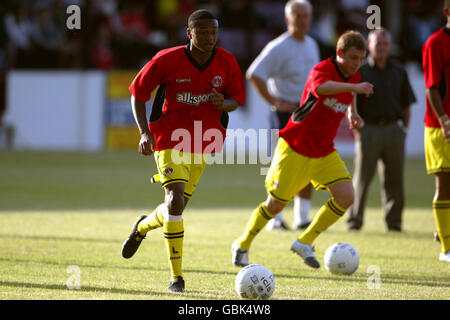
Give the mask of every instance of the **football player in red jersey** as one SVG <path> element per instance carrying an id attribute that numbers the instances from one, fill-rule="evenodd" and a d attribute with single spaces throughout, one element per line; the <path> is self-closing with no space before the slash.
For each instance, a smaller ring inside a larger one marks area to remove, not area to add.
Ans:
<path id="1" fill-rule="evenodd" d="M 444 0 L 444 13 L 447 18 L 447 23 L 445 27 L 432 34 L 425 43 L 423 47 L 423 63 L 426 91 L 425 133 L 425 153 L 427 173 L 435 175 L 435 194 L 433 200 L 432 206 L 437 229 L 437 237 L 441 243 L 441 252 L 439 258 L 442 261 L 450 262 L 450 118 L 450 5 L 450 0 Z"/>
<path id="2" fill-rule="evenodd" d="M 361 83 L 358 70 L 365 58 L 366 46 L 365 40 L 359 32 L 350 31 L 343 34 L 338 41 L 336 58 L 331 58 L 318 63 L 309 74 L 299 107 L 295 110 L 286 126 L 279 131 L 279 140 L 266 179 L 267 199 L 254 210 L 242 236 L 232 244 L 233 264 L 237 266 L 244 266 L 248 264 L 248 252 L 252 241 L 269 220 L 278 214 L 295 195 L 299 191 L 311 182 L 315 188 L 329 191 L 332 196 L 321 208 L 308 228 L 292 243 L 291 250 L 300 255 L 308 266 L 319 269 L 320 264 L 315 257 L 312 244 L 319 234 L 336 222 L 353 202 L 354 193 L 349 172 L 334 147 L 334 140 L 341 120 L 347 114 L 351 128 L 358 128 L 363 123 L 356 110 L 355 99 L 356 94 L 373 94 L 373 85 L 367 82 Z"/>
<path id="3" fill-rule="evenodd" d="M 132 108 L 141 136 L 139 144 L 139 152 L 144 155 L 154 155 L 159 173 L 153 177 L 152 182 L 160 181 L 165 191 L 165 201 L 161 204 L 148 216 L 144 215 L 138 218 L 129 237 L 125 241 L 122 247 L 122 254 L 124 258 L 132 257 L 148 232 L 159 227 L 163 227 L 164 234 L 171 272 L 171 279 L 168 291 L 173 292 L 183 292 L 185 285 L 182 273 L 182 256 L 184 232 L 182 214 L 200 179 L 206 164 L 206 154 L 220 151 L 225 138 L 228 114 L 244 103 L 245 97 L 245 85 L 241 71 L 234 56 L 229 52 L 216 46 L 219 25 L 217 19 L 207 10 L 197 10 L 191 14 L 188 20 L 187 35 L 191 42 L 186 46 L 180 46 L 163 50 L 156 54 L 139 72 L 130 87 Z M 153 103 L 150 121 L 147 120 L 145 102 L 149 100 L 152 92 L 157 88 L 157 92 Z M 215 139 L 214 143 L 217 148 L 212 148 L 202 140 L 210 140 L 211 132 Z M 179 141 L 180 137 L 188 141 Z"/>

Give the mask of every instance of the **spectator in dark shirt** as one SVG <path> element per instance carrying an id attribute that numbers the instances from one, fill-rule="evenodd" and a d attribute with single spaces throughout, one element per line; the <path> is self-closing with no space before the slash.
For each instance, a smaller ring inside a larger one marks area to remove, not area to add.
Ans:
<path id="1" fill-rule="evenodd" d="M 355 191 L 355 200 L 349 211 L 348 225 L 350 230 L 358 230 L 362 227 L 367 191 L 377 166 L 381 183 L 382 201 L 387 227 L 389 231 L 402 231 L 402 213 L 404 205 L 404 192 L 403 177 L 405 142 L 410 116 L 410 105 L 416 101 L 415 97 L 410 85 L 407 74 L 403 67 L 390 59 L 391 37 L 390 33 L 384 29 L 376 29 L 369 34 L 368 43 L 369 55 L 366 64 L 360 68 L 362 82 L 367 81 L 375 85 L 374 94 L 368 97 L 357 95 L 357 109 L 364 122 L 364 126 L 356 132 L 354 185 Z"/>

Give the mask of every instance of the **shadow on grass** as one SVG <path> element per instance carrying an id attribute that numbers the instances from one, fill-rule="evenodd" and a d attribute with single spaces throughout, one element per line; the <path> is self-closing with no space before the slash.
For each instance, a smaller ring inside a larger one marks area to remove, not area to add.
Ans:
<path id="1" fill-rule="evenodd" d="M 380 275 L 381 284 L 395 284 L 432 287 L 439 287 L 450 288 L 450 282 L 448 277 L 426 276 L 418 276 L 407 274 L 403 275 L 384 273 Z M 292 275 L 276 273 L 274 274 L 276 278 L 296 279 L 300 281 L 306 279 L 333 281 L 366 283 L 371 274 L 357 273 L 351 276 L 341 275 L 318 276 L 313 274 L 314 271 L 307 270 L 308 274 L 304 272 L 300 275 Z M 152 271 L 163 272 L 168 270 L 165 268 L 159 268 L 140 266 L 125 266 L 106 264 L 108 265 L 82 264 L 76 264 L 80 267 L 89 268 L 105 268 L 123 270 L 131 270 Z M 206 274 L 228 275 L 232 276 L 236 275 L 239 270 L 234 271 L 199 269 L 186 269 L 182 271 L 187 274 L 191 273 Z M 38 261 L 23 259 L 14 259 L 0 258 L 0 261 L 19 263 L 35 263 L 48 265 L 69 266 L 70 262 L 63 263 L 47 261 Z M 123 289 L 109 289 L 103 288 L 103 291 L 108 291 L 112 293 L 122 293 L 116 290 L 125 290 Z M 85 287 L 86 291 L 94 291 L 95 288 Z M 142 294 L 142 292 L 132 292 L 129 294 Z M 162 295 L 162 293 L 154 293 Z M 200 295 L 198 298 L 204 297 Z M 3 283 L 0 280 L 0 285 Z M 149 295 L 149 292 L 144 293 Z M 56 287 L 61 288 L 61 286 Z"/>
<path id="2" fill-rule="evenodd" d="M 355 236 L 365 236 L 386 238 L 388 237 L 397 239 L 400 238 L 406 239 L 411 238 L 427 239 L 431 241 L 433 240 L 433 234 L 428 232 L 408 231 L 400 232 L 362 231 L 354 232 L 335 230 L 327 230 L 326 233 L 333 234 L 349 234 Z M 20 239 L 33 240 L 58 241 L 88 242 L 99 243 L 121 243 L 124 239 L 111 239 L 93 238 L 81 237 L 59 236 L 31 235 L 9 234 L 0 234 L 0 238 Z M 299 232 L 296 230 L 292 230 L 292 232 Z"/>
<path id="3" fill-rule="evenodd" d="M 65 290 L 73 292 L 93 292 L 116 293 L 120 293 L 138 295 L 152 294 L 162 296 L 166 294 L 159 292 L 153 292 L 145 290 L 135 290 L 112 288 L 107 288 L 91 286 L 83 286 L 79 289 L 75 289 L 71 290 L 66 286 L 58 284 L 49 284 L 35 283 L 15 281 L 0 281 L 0 286 L 12 287 L 23 288 L 40 289 L 55 290 Z"/>
<path id="4" fill-rule="evenodd" d="M 450 282 L 448 277 L 430 277 L 424 276 L 402 275 L 381 273 L 380 278 L 381 284 L 396 284 L 433 287 L 441 287 L 450 288 Z M 294 278 L 305 279 L 326 280 L 346 282 L 356 282 L 367 283 L 369 277 L 373 274 L 355 274 L 350 276 L 344 275 L 334 275 L 330 274 L 329 276 L 316 276 L 308 274 L 309 275 L 296 276 L 280 274 L 275 274 L 275 277 L 291 279 Z"/>
<path id="5" fill-rule="evenodd" d="M 362 230 L 358 231 L 338 230 L 334 229 L 325 230 L 324 233 L 333 234 L 342 234 L 354 236 L 370 237 L 381 238 L 393 238 L 397 239 L 400 238 L 409 239 L 407 238 L 422 239 L 433 240 L 434 233 L 432 232 L 411 231 L 406 229 L 401 232 L 391 231 L 372 231 L 374 230 L 368 231 Z M 297 233 L 299 231 L 293 230 Z"/>
<path id="6" fill-rule="evenodd" d="M 80 289 L 70 289 L 66 286 L 58 284 L 49 284 L 35 283 L 15 281 L 0 281 L 0 286 L 7 287 L 11 287 L 29 289 L 61 290 L 68 291 L 76 293 L 80 293 L 99 292 L 113 294 L 145 295 L 152 295 L 160 297 L 166 297 L 171 299 L 175 299 L 178 295 L 180 299 L 200 299 L 206 297 L 201 292 L 193 290 L 185 290 L 186 295 L 175 293 L 161 292 L 146 290 L 125 289 L 121 288 L 108 288 L 93 286 L 81 286 Z"/>
<path id="7" fill-rule="evenodd" d="M 152 271 L 163 272 L 168 271 L 168 268 L 162 268 L 148 267 L 140 265 L 128 266 L 108 264 L 80 264 L 75 261 L 56 262 L 54 261 L 44 261 L 27 259 L 7 258 L 0 258 L 0 262 L 8 262 L 18 264 L 26 264 L 30 263 L 66 267 L 70 265 L 75 265 L 81 268 L 111 269 L 118 270 L 146 271 Z M 192 269 L 185 269 L 182 273 L 198 273 L 224 275 L 236 275 L 239 270 L 237 270 L 234 272 L 230 271 L 218 270 Z"/>

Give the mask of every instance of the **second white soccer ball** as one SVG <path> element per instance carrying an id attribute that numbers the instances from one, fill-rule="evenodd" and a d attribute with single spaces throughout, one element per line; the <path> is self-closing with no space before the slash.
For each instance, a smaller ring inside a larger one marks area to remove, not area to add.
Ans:
<path id="1" fill-rule="evenodd" d="M 331 245 L 326 251 L 324 255 L 324 260 L 325 268 L 330 272 L 334 274 L 342 274 L 349 275 L 354 273 L 357 269 L 359 265 L 359 255 L 356 249 L 352 245 L 348 243 L 341 242 Z"/>
<path id="2" fill-rule="evenodd" d="M 241 269 L 237 275 L 235 281 L 235 287 L 236 291 L 242 298 L 249 299 L 269 299 L 273 293 L 275 288 L 275 282 L 274 277 L 270 270 L 263 266 L 258 264 L 251 264 Z"/>

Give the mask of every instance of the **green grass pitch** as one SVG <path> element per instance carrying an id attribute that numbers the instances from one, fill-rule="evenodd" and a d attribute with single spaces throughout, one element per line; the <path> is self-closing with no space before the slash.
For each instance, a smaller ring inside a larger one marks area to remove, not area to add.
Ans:
<path id="1" fill-rule="evenodd" d="M 120 254 L 122 242 L 128 235 L 137 216 L 150 211 L 163 200 L 161 185 L 149 183 L 155 168 L 153 157 L 140 156 L 137 152 L 74 153 L 14 152 L 0 152 L 0 299 L 16 300 L 117 299 L 156 300 L 239 299 L 234 290 L 234 280 L 239 269 L 231 265 L 231 244 L 242 232 L 252 210 L 265 199 L 264 180 L 258 165 L 213 165 L 207 167 L 197 190 L 184 214 L 185 230 L 183 266 L 187 292 L 180 294 L 168 294 L 169 269 L 161 229 L 151 232 L 135 256 L 127 261 Z M 375 179 L 370 190 L 364 228 L 359 232 L 347 232 L 345 224 L 345 216 L 316 240 L 316 254 L 322 266 L 319 270 L 310 269 L 295 255 L 290 252 L 290 244 L 298 235 L 298 231 L 278 232 L 261 231 L 250 252 L 250 262 L 265 265 L 275 275 L 276 287 L 272 299 L 282 300 L 305 299 L 409 299 L 450 299 L 450 264 L 438 261 L 439 245 L 432 240 L 435 229 L 431 205 L 434 189 L 434 178 L 425 174 L 424 159 L 409 159 L 406 164 L 406 203 L 403 233 L 387 233 L 380 207 L 379 182 Z M 353 243 L 360 255 L 360 267 L 352 276 L 338 276 L 330 274 L 323 267 L 323 255 L 328 246 L 339 241 Z M 327 200 L 328 194 L 324 192 L 314 192 L 312 214 Z M 292 223 L 292 205 L 286 209 L 285 219 Z M 352 159 L 346 159 L 347 166 L 352 170 Z"/>

